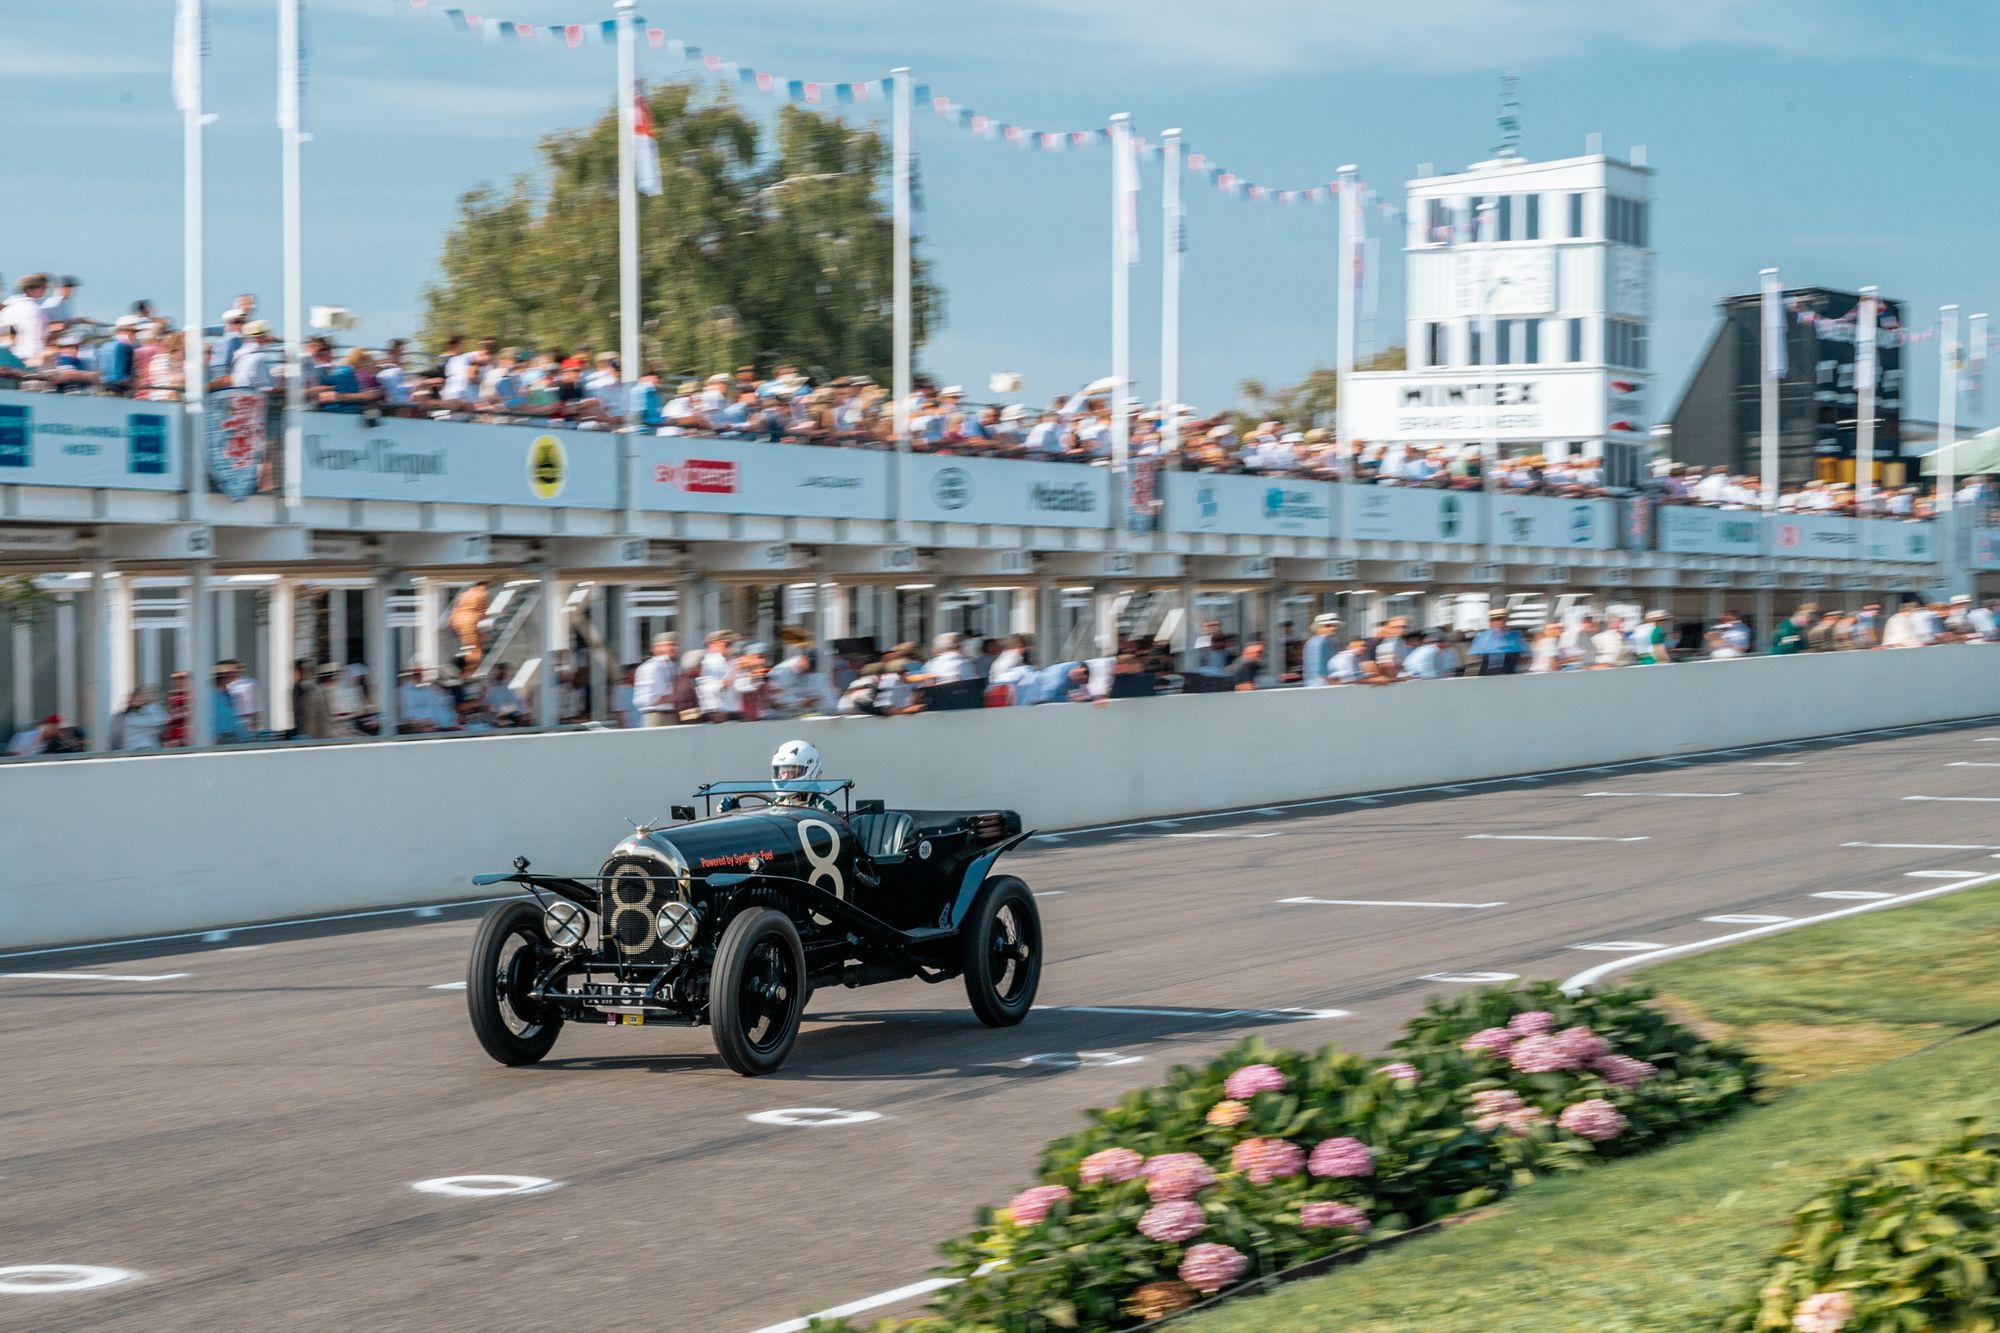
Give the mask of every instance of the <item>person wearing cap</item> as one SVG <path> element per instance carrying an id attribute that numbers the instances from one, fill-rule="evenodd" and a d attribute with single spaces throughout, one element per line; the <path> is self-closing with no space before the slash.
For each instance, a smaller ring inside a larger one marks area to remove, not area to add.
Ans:
<path id="1" fill-rule="evenodd" d="M 1657 608 L 1647 612 L 1641 624 L 1633 632 L 1632 643 L 1637 665 L 1666 664 L 1671 662 L 1670 644 L 1667 639 L 1667 627 L 1671 620 L 1670 612 Z M 1811 623 L 1809 614 L 1807 619 L 1800 624 L 1800 642 L 1803 647 L 1803 632 Z M 1801 608 L 1802 613 L 1816 614 L 1816 608 Z"/>
<path id="2" fill-rule="evenodd" d="M 101 356 L 99 375 L 102 385 L 123 394 L 128 391 L 134 382 L 139 323 L 136 317 L 126 314 L 117 319 L 113 338 Z"/>
<path id="3" fill-rule="evenodd" d="M 209 349 L 209 369 L 212 377 L 219 378 L 229 373 L 234 361 L 244 342 L 244 330 L 249 318 L 241 311 L 233 307 L 222 316 L 221 333 Z"/>
<path id="4" fill-rule="evenodd" d="M 1513 674 L 1518 671 L 1521 657 L 1526 653 L 1526 645 L 1520 633 L 1509 625 L 1509 613 L 1503 609 L 1494 609 L 1488 615 L 1488 627 L 1476 634 L 1469 648 L 1469 655 L 1476 665 L 1478 675 Z"/>
<path id="5" fill-rule="evenodd" d="M 962 651 L 963 636 L 954 632 L 944 632 L 935 636 L 932 657 L 923 665 L 922 674 L 936 684 L 951 684 L 973 678 L 972 665 Z"/>
<path id="6" fill-rule="evenodd" d="M 232 361 L 230 368 L 231 386 L 269 392 L 275 385 L 274 357 L 267 349 L 271 342 L 269 326 L 264 320 L 253 320 L 245 324 L 243 342 Z"/>
<path id="7" fill-rule="evenodd" d="M 47 350 L 47 340 L 50 321 L 43 305 L 48 285 L 46 274 L 31 274 L 22 279 L 18 293 L 0 306 L 0 329 L 7 329 L 13 332 L 15 354 L 29 366 L 37 365 Z"/>
<path id="8" fill-rule="evenodd" d="M 56 281 L 56 291 L 44 297 L 41 304 L 47 321 L 51 324 L 67 324 L 75 321 L 74 300 L 76 288 L 80 285 L 74 276 L 63 276 Z"/>
<path id="9" fill-rule="evenodd" d="M 1770 655 L 1791 655 L 1806 651 L 1808 647 L 1807 636 L 1817 618 L 1818 609 L 1815 604 L 1807 603 L 1802 605 L 1787 619 L 1780 622 L 1774 631 L 1770 651 Z M 1649 613 L 1648 622 L 1652 620 L 1654 613 Z M 1644 650 L 1642 645 L 1641 656 L 1644 661 Z"/>
<path id="10" fill-rule="evenodd" d="M 59 715 L 51 714 L 44 717 L 36 728 L 20 733 L 9 743 L 6 753 L 11 756 L 29 756 L 51 754 L 80 753 L 86 748 L 82 736 L 74 729 L 66 726 Z"/>
<path id="11" fill-rule="evenodd" d="M 1312 635 L 1305 644 L 1303 658 L 1303 684 L 1307 687 L 1329 687 L 1338 683 L 1333 674 L 1333 659 L 1337 651 L 1337 638 L 1341 619 L 1333 613 L 1322 613 L 1314 617 L 1312 624 Z"/>

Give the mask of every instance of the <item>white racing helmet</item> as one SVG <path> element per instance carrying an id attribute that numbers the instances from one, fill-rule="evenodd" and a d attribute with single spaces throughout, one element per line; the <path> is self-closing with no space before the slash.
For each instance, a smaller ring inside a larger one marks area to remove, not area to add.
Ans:
<path id="1" fill-rule="evenodd" d="M 794 739 L 781 745 L 772 757 L 774 781 L 809 780 L 817 778 L 822 770 L 819 752 L 812 744 Z"/>

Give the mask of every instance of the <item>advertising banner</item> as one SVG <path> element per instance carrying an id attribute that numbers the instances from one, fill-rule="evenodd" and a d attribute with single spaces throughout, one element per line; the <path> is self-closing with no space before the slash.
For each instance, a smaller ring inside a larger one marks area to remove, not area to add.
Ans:
<path id="1" fill-rule="evenodd" d="M 259 490 L 269 446 L 267 428 L 270 396 L 259 390 L 229 388 L 208 393 L 203 402 L 203 455 L 209 480 L 216 491 L 232 502 L 240 502 Z"/>
<path id="2" fill-rule="evenodd" d="M 372 421 L 360 415 L 310 413 L 304 426 L 304 495 L 312 498 L 611 509 L 617 505 L 619 438 L 609 433 L 394 418 Z"/>
<path id="3" fill-rule="evenodd" d="M 1934 524 L 1930 522 L 1883 519 L 1868 519 L 1859 524 L 1865 529 L 1864 541 L 1867 558 L 1892 561 L 1933 562 L 1939 558 Z"/>
<path id="4" fill-rule="evenodd" d="M 1111 496 L 1109 468 L 1086 465 L 910 454 L 902 458 L 902 517 L 918 521 L 1101 529 L 1109 525 Z"/>
<path id="5" fill-rule="evenodd" d="M 1375 441 L 1411 440 L 1424 442 L 1496 440 L 1505 441 L 1588 440 L 1606 435 L 1608 393 L 1606 372 L 1595 369 L 1511 366 L 1356 373 L 1343 395 L 1341 429 L 1345 438 Z"/>
<path id="6" fill-rule="evenodd" d="M 177 402 L 150 402 L 83 395 L 0 391 L 0 484 L 176 491 L 184 486 L 177 440 L 183 407 Z"/>
<path id="7" fill-rule="evenodd" d="M 1252 476 L 1173 471 L 1166 479 L 1168 525 L 1171 531 L 1249 535 L 1273 535 L 1327 538 L 1333 536 L 1336 488 L 1332 483 Z"/>
<path id="8" fill-rule="evenodd" d="M 1986 570 L 2000 570 L 2000 528 L 1986 527 L 1974 529 L 1972 536 L 1972 563 L 1975 568 Z"/>
<path id="9" fill-rule="evenodd" d="M 1560 547 L 1583 549 L 1611 549 L 1616 541 L 1615 511 L 1611 501 L 1511 495 L 1501 492 L 1493 495 L 1493 541 L 1501 545 Z"/>
<path id="10" fill-rule="evenodd" d="M 1662 504 L 1656 514 L 1657 549 L 1664 552 L 1755 556 L 1763 553 L 1763 517 L 1755 511 L 1718 509 Z"/>
<path id="11" fill-rule="evenodd" d="M 1356 539 L 1422 542 L 1477 543 L 1486 539 L 1481 520 L 1484 512 L 1483 496 L 1478 492 L 1372 485 L 1339 486 L 1346 493 L 1343 532 Z"/>
<path id="12" fill-rule="evenodd" d="M 1864 559 L 1864 524 L 1854 519 L 1835 516 L 1780 514 L 1771 520 L 1771 553 L 1780 556 L 1845 559 Z"/>
<path id="13" fill-rule="evenodd" d="M 890 517 L 890 481 L 893 455 L 879 451 L 680 436 L 639 438 L 640 508 L 651 511 L 713 513 L 885 520 Z"/>

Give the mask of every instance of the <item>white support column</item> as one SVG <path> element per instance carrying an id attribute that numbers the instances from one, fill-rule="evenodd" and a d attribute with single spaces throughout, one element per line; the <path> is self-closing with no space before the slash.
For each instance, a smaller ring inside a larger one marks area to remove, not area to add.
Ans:
<path id="1" fill-rule="evenodd" d="M 413 579 L 415 598 L 415 635 L 414 656 L 424 671 L 436 671 L 442 666 L 439 629 L 444 613 L 443 588 L 441 581 L 431 576 L 418 576 Z"/>
<path id="2" fill-rule="evenodd" d="M 30 728 L 39 720 L 34 707 L 33 641 L 32 626 L 24 617 L 13 620 L 11 632 L 13 667 L 13 710 L 16 731 Z"/>
<path id="3" fill-rule="evenodd" d="M 56 711 L 68 725 L 76 726 L 84 722 L 79 713 L 78 665 L 76 651 L 76 609 L 72 593 L 62 593 L 56 598 L 55 615 L 56 682 Z"/>
<path id="4" fill-rule="evenodd" d="M 1775 512 L 1781 490 L 1780 478 L 1781 464 L 1779 444 L 1779 390 L 1787 362 L 1785 340 L 1787 333 L 1779 274 L 1776 268 L 1761 269 L 1761 309 L 1763 324 L 1760 384 L 1760 468 L 1762 475 L 1762 508 Z"/>
<path id="5" fill-rule="evenodd" d="M 218 661 L 238 659 L 237 623 L 240 610 L 239 589 L 226 584 L 215 591 L 216 613 L 216 655 Z"/>
<path id="6" fill-rule="evenodd" d="M 1856 456 L 1856 514 L 1866 516 L 1873 507 L 1874 493 L 1873 471 L 1874 459 L 1877 365 L 1878 288 L 1871 285 L 1860 288 L 1860 306 L 1857 318 L 1855 373 L 1858 398 Z"/>
<path id="7" fill-rule="evenodd" d="M 302 204 L 301 191 L 302 93 L 301 0 L 279 0 L 279 122 L 282 148 L 281 179 L 282 204 L 283 312 L 286 369 L 282 469 L 287 521 L 299 522 L 303 512 L 304 369 L 305 365 L 302 263 Z M 191 313 L 189 324 L 199 324 L 198 311 Z"/>
<path id="8" fill-rule="evenodd" d="M 1180 305 L 1184 226 L 1182 198 L 1180 129 L 1164 130 L 1161 147 L 1163 194 L 1161 356 L 1162 432 L 1164 453 L 1169 457 L 1179 457 L 1180 435 L 1179 395 Z"/>
<path id="9" fill-rule="evenodd" d="M 1051 578 L 1046 575 L 1039 577 L 1036 587 L 1036 608 L 1037 626 L 1034 659 L 1037 666 L 1048 666 L 1057 661 L 1057 654 L 1061 646 L 1059 593 Z"/>
<path id="10" fill-rule="evenodd" d="M 207 354 L 203 339 L 204 168 L 203 159 L 204 92 L 207 34 L 203 0 L 178 0 L 175 63 L 177 104 L 182 112 L 184 364 L 190 369 L 183 394 L 184 417 L 182 454 L 188 488 L 183 498 L 183 517 L 193 516 L 193 497 L 206 492 L 202 447 Z"/>
<path id="11" fill-rule="evenodd" d="M 333 586 L 326 590 L 328 605 L 329 644 L 328 659 L 332 664 L 343 667 L 349 664 L 348 635 L 348 619 L 349 589 L 344 586 Z"/>
<path id="12" fill-rule="evenodd" d="M 214 744 L 213 696 L 214 692 L 213 603 L 211 592 L 211 566 L 206 562 L 199 562 L 190 569 L 187 585 L 188 662 L 188 744 L 191 749 Z"/>
<path id="13" fill-rule="evenodd" d="M 1114 656 L 1118 646 L 1119 630 L 1117 622 L 1117 602 L 1119 594 L 1118 589 L 1109 589 L 1099 586 L 1092 596 L 1092 629 L 1096 655 L 1102 657 Z"/>
<path id="14" fill-rule="evenodd" d="M 909 400 L 912 389 L 913 334 L 911 234 L 912 211 L 911 178 L 912 90 L 910 68 L 900 66 L 892 71 L 892 224 L 893 230 L 892 405 L 895 448 L 902 453 L 909 449 Z"/>
<path id="15" fill-rule="evenodd" d="M 1137 205 L 1130 177 L 1132 170 L 1129 114 L 1120 112 L 1110 118 L 1110 143 L 1112 162 L 1112 250 L 1111 377 L 1112 381 L 1111 456 L 1114 527 L 1125 527 L 1129 516 L 1128 477 L 1129 415 L 1124 404 L 1131 391 L 1129 360 L 1129 291 L 1132 260 L 1129 235 L 1137 220 L 1127 213 Z"/>
<path id="16" fill-rule="evenodd" d="M 595 631 L 596 646 L 588 652 L 589 676 L 589 715 L 592 720 L 615 721 L 615 692 L 622 678 L 623 660 L 612 659 L 612 624 L 611 585 L 600 582 L 593 585 L 587 604 L 587 615 Z"/>
<path id="17" fill-rule="evenodd" d="M 292 686 L 296 678 L 294 659 L 296 648 L 296 585 L 293 579 L 281 575 L 267 590 L 266 657 L 263 672 L 262 691 L 267 728 L 276 732 L 288 732 L 295 724 L 292 714 Z M 308 673 L 314 671 L 318 663 L 308 663 Z"/>
<path id="18" fill-rule="evenodd" d="M 1285 660 L 1283 628 L 1286 589 L 1282 583 L 1273 583 L 1267 591 L 1268 607 L 1265 655 L 1266 659 L 1266 681 L 1271 687 L 1283 683 Z"/>
<path id="19" fill-rule="evenodd" d="M 113 611 L 113 576 L 109 563 L 101 559 L 93 561 L 86 641 L 88 658 L 89 710 L 85 725 L 90 751 L 102 753 L 111 749 L 111 719 L 124 702 L 123 696 L 116 696 L 113 646 L 118 632 Z"/>
<path id="20" fill-rule="evenodd" d="M 1776 620 L 1774 613 L 1775 600 L 1773 591 L 1769 589 L 1760 589 L 1755 591 L 1753 599 L 1754 635 L 1754 648 L 1757 653 L 1769 653 L 1775 634 Z"/>
<path id="21" fill-rule="evenodd" d="M 537 571 L 540 585 L 541 645 L 541 661 L 535 681 L 536 691 L 535 720 L 538 727 L 547 728 L 558 725 L 560 720 L 559 691 L 556 675 L 560 655 L 568 640 L 562 585 L 551 568 L 545 565 Z"/>
<path id="22" fill-rule="evenodd" d="M 1942 515 L 1951 508 L 1955 487 L 1953 450 L 1956 442 L 1956 414 L 1958 391 L 1958 360 L 1961 354 L 1958 343 L 1959 307 L 1955 304 L 1947 304 L 1941 309 L 1939 406 L 1938 411 L 1938 466 L 1934 504 L 1935 512 Z M 1955 553 L 1957 543 L 1952 543 L 1946 549 Z"/>
<path id="23" fill-rule="evenodd" d="M 1186 579 L 1181 584 L 1180 593 L 1183 615 L 1183 636 L 1181 649 L 1178 655 L 1180 670 L 1184 674 L 1193 672 L 1196 668 L 1197 640 L 1202 632 L 1198 613 L 1199 585 L 1195 579 Z"/>
<path id="24" fill-rule="evenodd" d="M 107 679 L 113 708 L 121 708 L 135 687 L 141 683 L 159 690 L 166 682 L 156 679 L 137 680 L 134 663 L 134 635 L 130 585 L 108 562 L 99 560 L 97 566 L 100 576 L 107 581 L 106 604 L 101 610 L 106 619 L 109 660 Z"/>
<path id="25" fill-rule="evenodd" d="M 396 570 L 377 569 L 365 594 L 366 654 L 369 678 L 378 719 L 379 735 L 386 738 L 396 734 L 400 720 L 398 710 L 398 688 L 400 681 L 400 666 L 394 659 L 394 643 L 388 622 L 388 604 L 396 579 Z"/>

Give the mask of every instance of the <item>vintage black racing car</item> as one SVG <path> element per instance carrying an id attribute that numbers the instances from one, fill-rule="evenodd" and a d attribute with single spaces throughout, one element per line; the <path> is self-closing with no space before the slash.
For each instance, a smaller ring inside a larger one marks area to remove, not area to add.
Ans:
<path id="1" fill-rule="evenodd" d="M 506 1065 L 542 1060 L 567 1022 L 709 1025 L 724 1062 L 746 1076 L 774 1072 L 789 1055 L 812 989 L 837 984 L 851 987 L 916 977 L 936 983 L 962 975 L 972 1010 L 989 1027 L 1017 1025 L 1031 1009 L 1043 960 L 1035 897 L 1019 878 L 992 873 L 999 856 L 1027 840 L 1016 812 L 888 810 L 880 800 L 854 800 L 849 780 L 708 783 L 694 794 L 705 810 L 676 805 L 670 825 L 641 827 L 612 850 L 597 876 L 566 877 L 532 873 L 523 857 L 513 873 L 478 875 L 474 884 L 518 883 L 534 898 L 504 901 L 484 918 L 475 939 L 466 982 L 472 1027 L 486 1053 Z"/>

